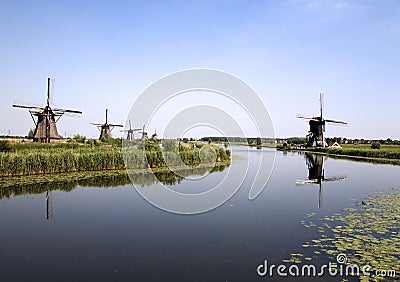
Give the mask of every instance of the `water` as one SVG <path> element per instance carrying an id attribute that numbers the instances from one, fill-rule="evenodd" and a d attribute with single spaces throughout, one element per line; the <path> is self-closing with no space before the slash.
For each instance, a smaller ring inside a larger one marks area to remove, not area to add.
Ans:
<path id="1" fill-rule="evenodd" d="M 0 203 L 0 238 L 2 242 L 0 260 L 2 281 L 260 281 L 268 279 L 257 276 L 256 267 L 266 259 L 271 263 L 279 264 L 290 252 L 299 250 L 302 243 L 316 237 L 315 231 L 306 230 L 299 222 L 310 212 L 315 212 L 317 217 L 334 214 L 354 205 L 354 200 L 361 201 L 367 192 L 388 187 L 398 187 L 400 182 L 399 166 L 378 165 L 323 157 L 325 180 L 344 179 L 333 181 L 324 181 L 320 184 L 296 185 L 296 181 L 309 181 L 309 173 L 305 155 L 277 152 L 275 167 L 267 187 L 255 200 L 249 201 L 248 196 L 251 181 L 255 174 L 255 164 L 261 154 L 274 155 L 270 149 L 257 150 L 253 148 L 250 152 L 250 167 L 249 174 L 238 193 L 217 209 L 198 215 L 178 215 L 162 211 L 145 201 L 130 184 L 111 188 L 90 187 L 90 182 L 69 191 L 56 190 L 50 191 L 48 207 L 46 203 L 46 192 L 19 196 L 3 197 Z M 225 170 L 211 174 L 199 182 L 180 180 L 169 188 L 179 191 L 202 191 L 204 185 L 221 180 L 229 171 Z M 247 153 L 237 147 L 234 154 L 243 156 L 231 163 L 231 168 L 247 165 Z M 314 163 L 319 163 L 322 159 L 313 159 Z"/>

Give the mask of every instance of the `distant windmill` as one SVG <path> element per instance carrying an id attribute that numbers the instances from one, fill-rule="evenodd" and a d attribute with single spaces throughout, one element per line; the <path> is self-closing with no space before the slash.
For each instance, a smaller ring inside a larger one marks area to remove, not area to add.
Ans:
<path id="1" fill-rule="evenodd" d="M 309 124 L 310 128 L 308 133 L 306 137 L 307 147 L 311 147 L 316 146 L 325 147 L 326 144 L 324 136 L 325 128 L 325 123 L 336 124 L 347 124 L 347 122 L 328 119 L 324 119 L 323 116 L 323 95 L 324 94 L 320 93 L 320 116 L 312 117 L 306 117 L 302 115 L 297 115 L 297 118 L 306 119 L 304 120 L 309 120 Z"/>
<path id="2" fill-rule="evenodd" d="M 100 135 L 99 139 L 101 139 L 104 137 L 111 137 L 111 132 L 114 127 L 123 127 L 123 125 L 117 124 L 109 124 L 108 121 L 108 109 L 106 109 L 105 119 L 105 123 L 101 124 L 102 123 L 90 123 L 98 127 L 100 131 Z"/>
<path id="3" fill-rule="evenodd" d="M 305 156 L 308 169 L 308 180 L 300 181 L 296 181 L 296 185 L 318 184 L 319 185 L 318 200 L 318 208 L 322 207 L 322 182 L 326 182 L 339 181 L 343 180 L 348 176 L 338 176 L 326 178 L 325 176 L 324 163 L 324 156 L 320 155 L 312 154 L 307 154 L 306 152 Z"/>
<path id="4" fill-rule="evenodd" d="M 120 131 L 123 132 L 127 132 L 127 135 L 126 139 L 130 141 L 133 141 L 134 139 L 134 134 L 136 131 L 140 131 L 142 129 L 132 129 L 131 122 L 131 120 L 129 120 L 129 129 L 123 130 Z"/>
<path id="5" fill-rule="evenodd" d="M 56 108 L 50 108 L 50 88 L 51 80 L 52 79 L 48 78 L 47 93 L 47 101 L 46 106 L 42 107 L 35 106 L 29 105 L 17 104 L 13 104 L 13 107 L 25 108 L 28 109 L 34 122 L 36 127 L 34 132 L 33 141 L 36 142 L 49 142 L 53 139 L 60 139 L 57 129 L 56 124 L 61 117 L 66 113 L 77 114 L 82 114 L 81 111 Z M 36 122 L 34 116 L 38 117 Z"/>
<path id="6" fill-rule="evenodd" d="M 151 138 L 153 140 L 157 140 L 157 136 L 158 138 L 156 131 L 155 129 L 155 131 Z"/>
<path id="7" fill-rule="evenodd" d="M 143 125 L 143 128 L 141 132 L 139 133 L 142 133 L 142 140 L 148 140 L 148 135 L 146 131 L 145 133 L 145 125 Z"/>

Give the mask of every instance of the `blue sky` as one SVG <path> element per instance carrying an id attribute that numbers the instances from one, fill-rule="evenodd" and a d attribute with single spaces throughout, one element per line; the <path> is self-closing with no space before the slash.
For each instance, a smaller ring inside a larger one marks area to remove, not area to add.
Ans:
<path id="1" fill-rule="evenodd" d="M 259 95 L 270 113 L 277 136 L 304 136 L 307 130 L 306 122 L 295 118 L 297 113 L 318 114 L 318 93 L 325 93 L 325 117 L 349 121 L 348 127 L 327 126 L 327 136 L 339 135 L 354 138 L 400 138 L 398 111 L 400 103 L 400 1 L 326 1 L 23 1 L 0 1 L 1 62 L 0 75 L 0 134 L 26 134 L 33 123 L 27 111 L 10 107 L 14 101 L 44 105 L 46 90 L 46 77 L 55 78 L 54 106 L 83 110 L 84 114 L 81 118 L 63 117 L 58 124 L 60 134 L 73 135 L 77 133 L 97 138 L 98 130 L 88 122 L 103 122 L 105 107 L 110 108 L 110 122 L 124 123 L 131 106 L 139 94 L 152 83 L 171 73 L 190 68 L 211 68 L 228 72 L 247 82 Z M 168 109 L 173 116 L 176 108 Z M 150 131 L 158 127 L 156 121 Z M 115 131 L 115 136 L 119 136 L 121 132 Z M 200 135 L 207 132 L 192 133 Z"/>

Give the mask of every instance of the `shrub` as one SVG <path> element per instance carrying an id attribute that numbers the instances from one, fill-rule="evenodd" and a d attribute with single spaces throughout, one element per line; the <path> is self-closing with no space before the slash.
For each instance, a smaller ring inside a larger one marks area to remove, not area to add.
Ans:
<path id="1" fill-rule="evenodd" d="M 380 143 L 378 142 L 372 142 L 371 147 L 373 149 L 380 149 Z"/>
<path id="2" fill-rule="evenodd" d="M 263 145 L 262 144 L 262 141 L 260 137 L 257 137 L 256 141 L 256 145 L 259 146 Z"/>
<path id="3" fill-rule="evenodd" d="M 85 143 L 86 137 L 82 135 L 76 134 L 75 136 L 74 134 L 73 140 L 74 140 L 79 143 Z"/>
<path id="4" fill-rule="evenodd" d="M 0 152 L 8 152 L 12 151 L 13 148 L 10 142 L 6 140 L 0 140 Z"/>

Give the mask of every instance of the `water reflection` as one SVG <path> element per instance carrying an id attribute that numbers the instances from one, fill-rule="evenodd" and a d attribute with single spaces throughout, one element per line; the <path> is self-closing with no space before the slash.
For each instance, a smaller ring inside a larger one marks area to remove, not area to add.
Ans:
<path id="1" fill-rule="evenodd" d="M 318 195 L 318 208 L 322 207 L 322 182 L 338 181 L 343 180 L 348 176 L 337 176 L 326 178 L 325 175 L 324 164 L 324 160 L 327 158 L 322 155 L 305 153 L 306 164 L 308 169 L 308 180 L 296 181 L 296 185 L 316 184 L 319 186 Z"/>
<path id="2" fill-rule="evenodd" d="M 52 195 L 50 190 L 46 191 L 46 198 L 45 196 L 46 204 L 46 218 L 48 221 L 51 217 L 52 218 L 53 211 L 52 200 Z"/>
<path id="3" fill-rule="evenodd" d="M 9 177 L 0 179 L 0 199 L 13 197 L 22 195 L 39 194 L 45 193 L 46 204 L 49 208 L 49 213 L 51 213 L 51 191 L 58 190 L 68 192 L 79 186 L 84 187 L 95 187 L 106 188 L 127 185 L 132 183 L 125 171 L 110 171 L 108 172 L 91 172 L 73 173 L 53 175 L 28 176 L 20 177 Z M 180 183 L 184 178 L 189 176 L 204 175 L 207 173 L 221 172 L 230 165 L 222 165 L 214 167 L 210 172 L 210 167 L 202 167 L 180 170 L 178 175 L 173 172 L 166 170 L 152 172 L 138 172 L 132 180 L 134 184 L 139 185 L 143 187 L 152 185 L 157 183 L 158 181 L 166 185 L 174 185 Z M 155 179 L 153 175 L 157 176 Z"/>

